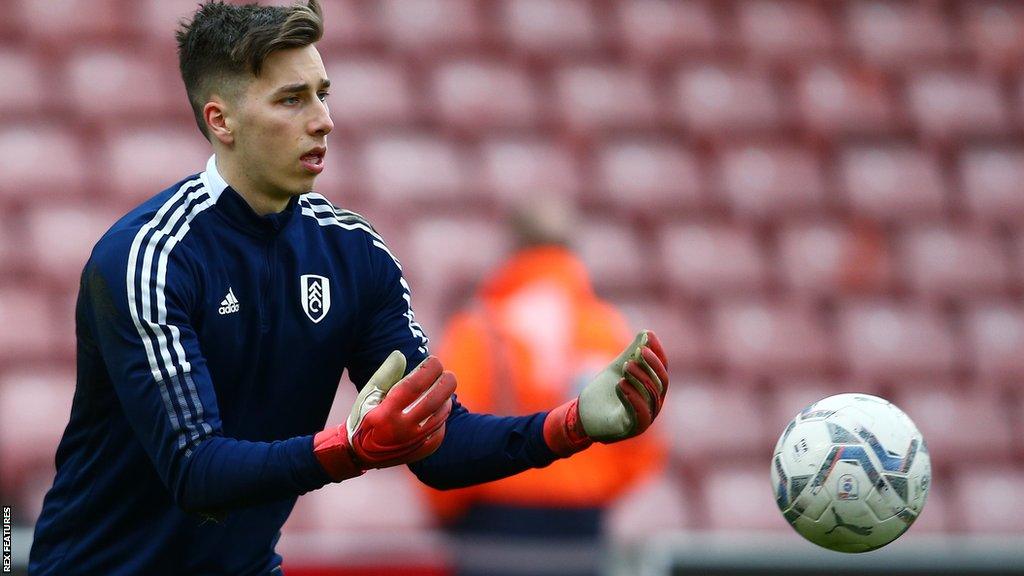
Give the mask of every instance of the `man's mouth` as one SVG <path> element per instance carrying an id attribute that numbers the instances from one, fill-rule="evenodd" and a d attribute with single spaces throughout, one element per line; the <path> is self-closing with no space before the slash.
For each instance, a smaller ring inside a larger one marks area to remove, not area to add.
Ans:
<path id="1" fill-rule="evenodd" d="M 323 170 L 324 164 L 324 158 L 327 150 L 323 147 L 316 147 L 300 157 L 300 161 L 307 170 L 315 174 L 319 174 Z"/>

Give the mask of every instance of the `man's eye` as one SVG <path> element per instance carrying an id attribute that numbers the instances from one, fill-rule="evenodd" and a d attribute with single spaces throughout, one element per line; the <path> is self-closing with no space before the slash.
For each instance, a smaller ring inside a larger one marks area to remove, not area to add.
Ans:
<path id="1" fill-rule="evenodd" d="M 327 97 L 331 94 L 328 92 L 322 92 L 318 94 L 319 99 L 322 101 L 326 101 Z"/>
<path id="2" fill-rule="evenodd" d="M 299 97 L 295 96 L 290 96 L 292 97 L 287 97 L 282 100 L 282 103 L 287 104 L 295 104 L 299 103 L 300 99 Z"/>

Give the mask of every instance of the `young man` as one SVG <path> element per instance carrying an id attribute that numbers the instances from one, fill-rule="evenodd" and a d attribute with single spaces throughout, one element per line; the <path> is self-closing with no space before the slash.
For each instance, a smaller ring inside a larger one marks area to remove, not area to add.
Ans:
<path id="1" fill-rule="evenodd" d="M 668 384 L 662 349 L 653 334 L 644 332 L 574 400 L 549 412 L 505 418 L 470 413 L 454 400 L 455 380 L 427 350 L 427 338 L 415 321 L 399 264 L 375 230 L 359 215 L 341 210 L 310 190 L 323 167 L 332 124 L 325 101 L 329 82 L 315 44 L 323 33 L 319 3 L 284 8 L 205 3 L 178 34 L 181 71 L 199 127 L 215 151 L 204 171 L 180 181 L 123 217 L 100 239 L 83 271 L 77 310 L 78 380 L 70 421 L 57 451 L 55 481 L 44 501 L 29 561 L 32 574 L 281 574 L 281 558 L 273 551 L 280 529 L 300 494 L 379 468 L 407 463 L 424 483 L 439 488 L 465 487 L 549 464 L 599 441 L 614 442 L 643 432 L 659 410 Z M 346 422 L 322 429 L 344 369 L 361 391 Z"/>

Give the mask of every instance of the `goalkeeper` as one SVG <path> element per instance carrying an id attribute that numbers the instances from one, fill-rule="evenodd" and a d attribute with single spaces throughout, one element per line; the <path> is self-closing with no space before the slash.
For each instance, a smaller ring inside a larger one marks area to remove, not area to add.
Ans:
<path id="1" fill-rule="evenodd" d="M 359 215 L 337 208 L 310 189 L 324 166 L 332 124 L 326 101 L 329 83 L 316 47 L 324 29 L 319 3 L 269 8 L 206 2 L 178 32 L 180 68 L 196 121 L 215 152 L 202 171 L 182 180 L 122 217 L 97 243 L 82 273 L 76 316 L 78 375 L 71 417 L 56 453 L 56 476 L 36 526 L 28 570 L 35 575 L 282 574 L 281 558 L 273 549 L 298 495 L 380 468 L 405 464 L 427 485 L 445 490 L 490 481 L 549 464 L 598 442 L 615 442 L 642 433 L 659 413 L 668 384 L 663 351 L 654 334 L 643 332 L 572 401 L 546 412 L 512 418 L 470 413 L 455 399 L 456 380 L 427 349 L 427 339 L 414 317 L 400 265 L 376 231 Z M 344 369 L 361 391 L 347 420 L 328 424 L 327 416 Z"/>

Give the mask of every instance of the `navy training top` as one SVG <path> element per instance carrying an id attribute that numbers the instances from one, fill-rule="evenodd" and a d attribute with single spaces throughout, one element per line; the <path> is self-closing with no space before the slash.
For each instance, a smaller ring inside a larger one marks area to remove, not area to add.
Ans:
<path id="1" fill-rule="evenodd" d="M 312 192 L 291 199 L 285 211 L 260 217 L 221 177 L 212 156 L 205 170 L 174 185 L 121 218 L 98 242 L 83 270 L 76 312 L 77 382 L 70 419 L 56 453 L 56 479 L 47 494 L 35 530 L 29 568 L 32 575 L 282 574 L 280 557 L 273 548 L 298 496 L 331 482 L 312 452 L 312 435 L 324 428 L 343 370 L 360 389 L 392 350 L 403 351 L 410 371 L 428 355 L 428 339 L 416 321 L 400 264 L 368 221 Z M 470 413 L 456 401 L 442 446 L 432 456 L 409 466 L 422 482 L 439 489 L 469 486 L 550 464 L 556 457 L 543 441 L 543 413 L 510 418 Z"/>

